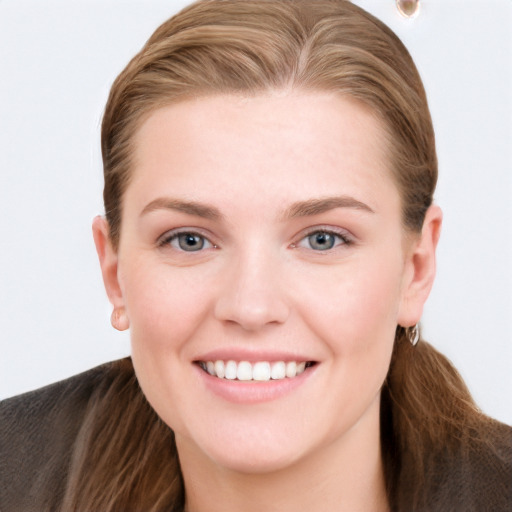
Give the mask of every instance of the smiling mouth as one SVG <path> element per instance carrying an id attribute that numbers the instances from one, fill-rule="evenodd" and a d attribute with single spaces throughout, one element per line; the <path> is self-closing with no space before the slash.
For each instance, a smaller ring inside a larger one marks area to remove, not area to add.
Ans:
<path id="1" fill-rule="evenodd" d="M 252 381 L 263 382 L 273 380 L 291 379 L 300 375 L 308 368 L 313 366 L 317 363 L 313 361 L 280 361 L 272 362 L 262 361 L 254 363 L 247 361 L 236 361 L 232 360 L 226 361 L 218 360 L 216 361 L 197 361 L 196 364 L 211 376 L 221 379 L 244 381 Z"/>

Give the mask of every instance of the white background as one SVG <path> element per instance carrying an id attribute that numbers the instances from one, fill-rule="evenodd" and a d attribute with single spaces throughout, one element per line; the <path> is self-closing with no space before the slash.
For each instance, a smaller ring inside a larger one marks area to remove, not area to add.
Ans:
<path id="1" fill-rule="evenodd" d="M 103 290 L 90 230 L 92 216 L 102 212 L 102 174 L 99 145 L 99 130 L 103 108 L 111 82 L 159 24 L 187 2 L 143 0 L 0 0 L 0 399 L 35 388 L 129 353 L 129 335 L 117 333 L 109 325 L 110 308 Z M 420 15 L 412 21 L 399 16 L 392 0 L 359 0 L 355 1 L 388 23 L 408 46 L 423 77 L 430 100 L 439 151 L 440 179 L 436 200 L 443 208 L 446 217 L 439 252 L 438 278 L 423 319 L 424 336 L 455 362 L 483 411 L 512 424 L 512 56 L 512 0 L 423 0 Z"/>

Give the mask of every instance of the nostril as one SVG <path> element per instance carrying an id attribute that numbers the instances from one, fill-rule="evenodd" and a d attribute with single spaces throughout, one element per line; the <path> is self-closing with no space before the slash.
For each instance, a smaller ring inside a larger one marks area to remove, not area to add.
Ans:
<path id="1" fill-rule="evenodd" d="M 220 298 L 215 309 L 215 315 L 217 319 L 228 324 L 236 324 L 247 331 L 255 331 L 268 325 L 273 324 L 282 324 L 287 320 L 289 312 L 288 306 L 277 296 L 265 296 L 228 297 Z"/>

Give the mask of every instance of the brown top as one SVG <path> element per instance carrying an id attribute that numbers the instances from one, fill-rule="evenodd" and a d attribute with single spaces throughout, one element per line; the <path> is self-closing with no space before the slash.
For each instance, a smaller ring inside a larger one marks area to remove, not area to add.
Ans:
<path id="1" fill-rule="evenodd" d="M 75 444 L 86 413 L 88 403 L 94 391 L 101 387 L 108 389 L 122 366 L 113 361 L 58 383 L 0 402 L 0 512 L 38 512 L 59 510 L 66 487 L 69 468 Z M 429 499 L 427 510 L 434 512 L 512 512 L 512 428 L 498 424 L 495 432 L 490 436 L 491 444 L 476 451 L 469 448 L 461 451 L 460 456 L 440 463 L 436 479 L 435 492 Z"/>

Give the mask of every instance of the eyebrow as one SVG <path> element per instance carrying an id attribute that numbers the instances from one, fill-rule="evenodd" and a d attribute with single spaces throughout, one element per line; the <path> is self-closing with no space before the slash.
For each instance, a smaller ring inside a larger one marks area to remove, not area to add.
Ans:
<path id="1" fill-rule="evenodd" d="M 284 211 L 283 218 L 287 219 L 291 219 L 299 217 L 311 216 L 320 214 L 336 208 L 348 208 L 365 211 L 369 213 L 375 213 L 371 207 L 364 203 L 350 196 L 344 196 L 339 196 L 308 200 L 294 203 Z"/>
<path id="2" fill-rule="evenodd" d="M 187 201 L 170 198 L 157 198 L 145 206 L 140 215 L 142 216 L 150 212 L 157 210 L 173 210 L 211 220 L 221 220 L 223 217 L 219 210 L 212 206 L 192 201 Z"/>
<path id="3" fill-rule="evenodd" d="M 307 200 L 294 203 L 282 214 L 283 219 L 289 219 L 317 215 L 336 208 L 350 208 L 365 211 L 371 213 L 375 213 L 373 209 L 366 204 L 350 196 L 338 196 L 324 198 Z M 153 211 L 162 209 L 167 210 L 173 210 L 211 220 L 220 220 L 224 217 L 216 207 L 209 205 L 192 201 L 187 201 L 170 198 L 157 198 L 146 205 L 142 211 L 141 216 Z"/>

